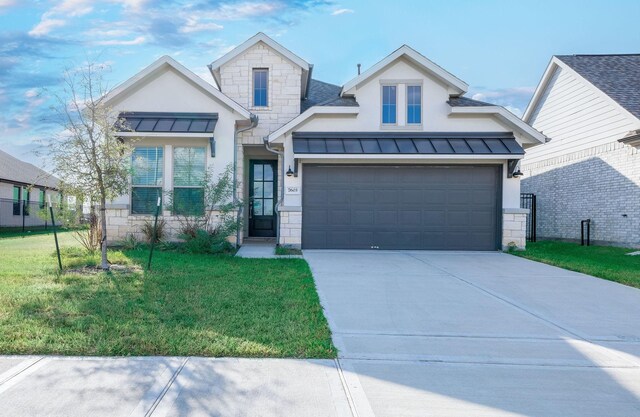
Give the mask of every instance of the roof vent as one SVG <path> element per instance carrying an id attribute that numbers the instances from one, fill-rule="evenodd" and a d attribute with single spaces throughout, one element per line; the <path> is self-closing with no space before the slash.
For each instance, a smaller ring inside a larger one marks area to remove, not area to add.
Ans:
<path id="1" fill-rule="evenodd" d="M 360 75 L 361 73 L 361 65 L 359 62 L 357 65 L 357 74 Z"/>

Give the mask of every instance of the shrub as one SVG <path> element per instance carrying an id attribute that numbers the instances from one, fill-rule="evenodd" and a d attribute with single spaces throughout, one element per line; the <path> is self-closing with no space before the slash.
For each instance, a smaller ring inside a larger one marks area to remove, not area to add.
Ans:
<path id="1" fill-rule="evenodd" d="M 154 229 L 154 221 L 145 220 L 141 228 L 142 233 L 144 234 L 145 240 L 147 243 L 151 243 L 153 239 Z M 166 240 L 166 228 L 167 224 L 164 219 L 158 219 L 156 227 L 156 235 L 155 244 Z"/>
<path id="2" fill-rule="evenodd" d="M 89 215 L 88 222 L 88 228 L 81 229 L 77 230 L 73 233 L 73 237 L 83 246 L 87 253 L 93 255 L 101 248 L 102 234 L 97 215 L 93 212 Z"/>
<path id="3" fill-rule="evenodd" d="M 141 243 L 136 236 L 132 233 L 128 233 L 125 237 L 120 243 L 120 246 L 125 250 L 135 250 L 140 248 L 141 244 Z"/>
<path id="4" fill-rule="evenodd" d="M 212 254 L 217 254 L 227 252 L 233 249 L 233 247 L 227 240 L 227 235 L 225 233 L 221 233 L 221 229 L 216 228 L 211 231 L 202 230 L 197 230 L 194 235 L 180 235 L 185 241 L 183 248 L 187 253 Z"/>

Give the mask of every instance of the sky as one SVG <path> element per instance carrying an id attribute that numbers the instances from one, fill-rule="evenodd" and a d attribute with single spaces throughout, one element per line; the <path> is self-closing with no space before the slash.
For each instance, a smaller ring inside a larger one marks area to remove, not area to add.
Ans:
<path id="1" fill-rule="evenodd" d="M 106 65 L 106 79 L 112 87 L 124 81 L 163 55 L 170 55 L 207 81 L 214 83 L 205 66 L 261 30 L 295 53 L 314 65 L 314 78 L 341 86 L 355 76 L 359 62 L 365 70 L 405 43 L 469 84 L 468 97 L 503 105 L 519 116 L 523 113 L 552 55 L 571 54 L 640 53 L 639 0 L 535 0 L 403 0 L 388 1 L 366 0 L 104 0 L 0 0 L 0 148 L 21 159 L 46 167 L 46 157 L 37 157 L 33 152 L 39 142 L 60 131 L 51 118 L 52 95 L 60 88 L 63 70 L 91 62 Z"/>

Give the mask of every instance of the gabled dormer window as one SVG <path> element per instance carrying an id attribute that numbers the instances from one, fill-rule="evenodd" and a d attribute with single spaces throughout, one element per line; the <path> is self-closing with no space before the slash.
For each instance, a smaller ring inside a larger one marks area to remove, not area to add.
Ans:
<path id="1" fill-rule="evenodd" d="M 407 124 L 412 125 L 416 125 L 421 124 L 422 114 L 422 109 L 421 86 L 417 85 L 407 85 Z"/>
<path id="2" fill-rule="evenodd" d="M 253 69 L 253 107 L 268 107 L 268 69 Z"/>
<path id="3" fill-rule="evenodd" d="M 397 86 L 393 85 L 382 85 L 382 124 L 397 124 Z"/>

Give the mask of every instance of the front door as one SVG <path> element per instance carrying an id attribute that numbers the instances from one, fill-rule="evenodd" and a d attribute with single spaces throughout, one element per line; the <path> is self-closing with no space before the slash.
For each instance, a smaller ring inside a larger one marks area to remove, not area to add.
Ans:
<path id="1" fill-rule="evenodd" d="M 277 161 L 261 160 L 250 160 L 249 217 L 249 236 L 254 237 L 272 237 L 276 236 L 276 216 L 275 209 L 277 190 L 276 177 Z"/>

